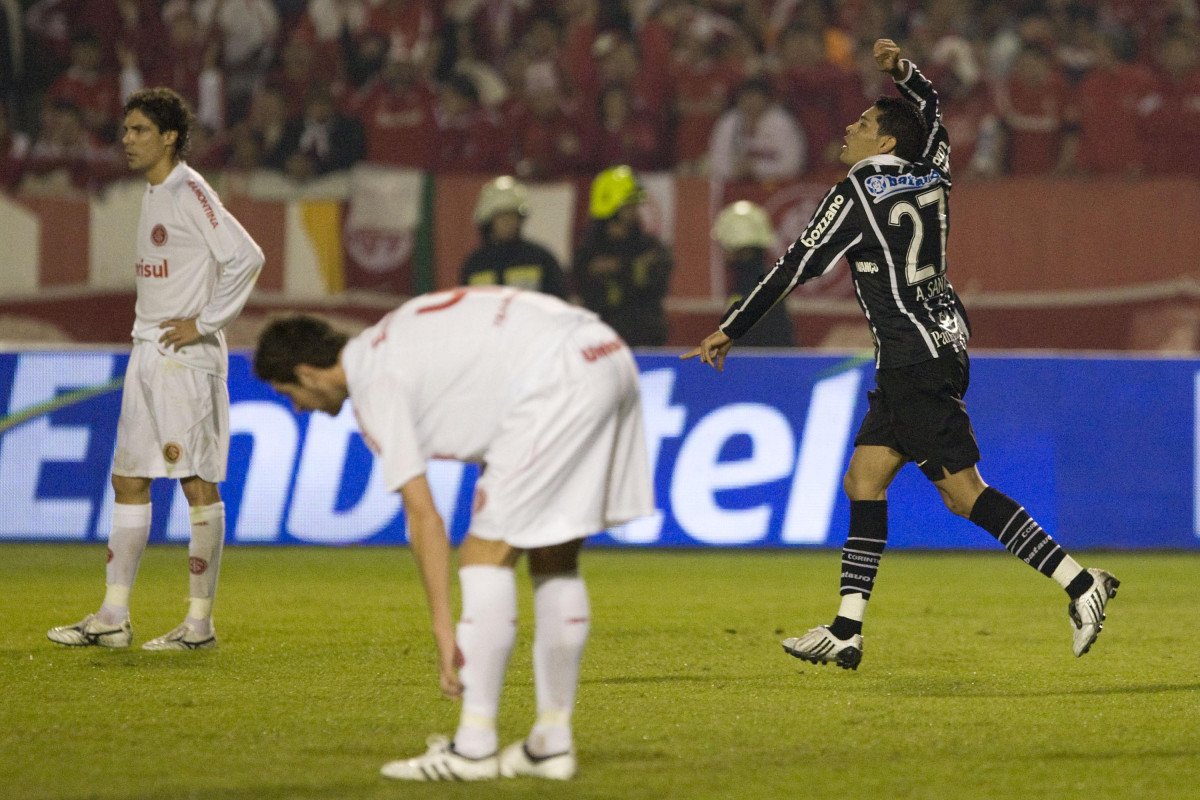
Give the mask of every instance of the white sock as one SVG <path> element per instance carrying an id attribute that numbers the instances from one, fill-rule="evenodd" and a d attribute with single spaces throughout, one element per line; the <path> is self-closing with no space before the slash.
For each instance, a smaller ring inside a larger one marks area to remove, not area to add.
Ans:
<path id="1" fill-rule="evenodd" d="M 127 504 L 113 503 L 112 528 L 108 544 L 108 559 L 106 567 L 106 595 L 98 615 L 103 623 L 116 625 L 127 619 L 129 598 L 141 558 L 147 545 L 151 523 L 152 509 L 150 504 Z"/>
<path id="2" fill-rule="evenodd" d="M 223 501 L 205 506 L 194 506 L 190 509 L 191 535 L 189 546 L 190 599 L 189 622 L 205 621 L 210 618 L 217 583 L 225 533 L 225 509 Z M 208 633 L 197 626 L 200 633 Z"/>
<path id="3" fill-rule="evenodd" d="M 585 582 L 575 572 L 555 575 L 533 575 L 536 625 L 533 652 L 533 661 L 538 713 L 538 718 L 527 740 L 530 752 L 536 756 L 554 755 L 568 751 L 572 745 L 571 719 L 577 688 L 583 651 L 588 637 L 590 613 Z"/>
<path id="4" fill-rule="evenodd" d="M 1065 590 L 1070 584 L 1084 569 L 1070 556 L 1066 555 L 1054 570 L 1051 576 L 1053 580 L 1059 584 Z"/>
<path id="5" fill-rule="evenodd" d="M 839 610 L 837 616 L 839 616 L 862 622 L 864 617 L 867 604 L 867 599 L 862 593 L 854 592 L 842 596 Z"/>
<path id="6" fill-rule="evenodd" d="M 495 724 L 507 663 L 515 640 L 517 611 L 515 579 L 512 568 L 482 565 L 461 567 L 459 573 L 462 595 L 462 617 L 457 627 L 457 641 L 465 661 L 459 675 L 464 687 L 460 724 L 454 737 L 454 747 L 457 752 L 472 759 L 490 756 L 498 750 Z"/>

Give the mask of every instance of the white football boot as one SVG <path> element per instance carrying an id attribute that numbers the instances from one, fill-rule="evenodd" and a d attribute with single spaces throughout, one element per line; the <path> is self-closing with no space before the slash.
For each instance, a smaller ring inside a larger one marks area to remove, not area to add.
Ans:
<path id="1" fill-rule="evenodd" d="M 475 781 L 496 779 L 499 775 L 498 759 L 495 754 L 478 759 L 471 759 L 455 752 L 451 741 L 445 737 L 435 735 L 426 740 L 429 748 L 425 754 L 410 759 L 393 761 L 384 765 L 380 771 L 383 776 L 398 780 L 421 781 Z"/>
<path id="2" fill-rule="evenodd" d="M 508 778 L 527 776 L 556 780 L 569 780 L 575 776 L 577 768 L 577 759 L 573 749 L 549 756 L 535 756 L 528 750 L 526 740 L 521 740 L 510 745 L 503 750 L 499 758 L 501 776 Z"/>
<path id="3" fill-rule="evenodd" d="M 1074 629 L 1073 640 L 1073 651 L 1075 656 L 1079 657 L 1087 653 L 1100 633 L 1105 619 L 1105 608 L 1108 600 L 1115 597 L 1120 581 L 1107 571 L 1093 568 L 1086 571 L 1093 577 L 1093 584 L 1083 595 L 1069 603 L 1068 612 Z"/>
<path id="4" fill-rule="evenodd" d="M 129 646 L 132 640 L 132 627 L 128 618 L 118 625 L 111 625 L 104 623 L 94 614 L 90 614 L 81 621 L 73 625 L 55 627 L 47 632 L 47 636 L 51 641 L 70 646 L 97 646 L 115 648 L 124 648 Z"/>
<path id="5" fill-rule="evenodd" d="M 214 630 L 206 636 L 199 634 L 191 623 L 185 622 L 168 633 L 146 642 L 142 645 L 143 649 L 156 651 L 167 650 L 187 650 L 208 649 L 217 647 L 217 641 Z"/>
<path id="6" fill-rule="evenodd" d="M 835 637 L 827 626 L 823 625 L 812 629 L 802 636 L 785 639 L 782 643 L 785 652 L 795 657 L 815 664 L 834 663 L 844 669 L 856 670 L 861 660 L 863 652 L 863 636 L 856 634 L 845 640 Z"/>

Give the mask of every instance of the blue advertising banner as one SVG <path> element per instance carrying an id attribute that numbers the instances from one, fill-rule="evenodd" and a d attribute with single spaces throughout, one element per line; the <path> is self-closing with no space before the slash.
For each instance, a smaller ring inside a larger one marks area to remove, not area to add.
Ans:
<path id="1" fill-rule="evenodd" d="M 724 374 L 669 354 L 639 354 L 649 456 L 654 470 L 658 514 L 595 537 L 596 545 L 673 547 L 840 547 L 848 524 L 848 505 L 840 485 L 873 380 L 873 365 L 849 356 L 740 354 L 728 360 Z M 1015 498 L 1066 547 L 1200 549 L 1196 444 L 1200 359 L 975 355 L 967 401 L 983 455 L 980 469 L 986 481 Z M 222 486 L 230 542 L 346 545 L 405 542 L 400 497 L 382 490 L 382 475 L 364 444 L 348 405 L 338 417 L 295 415 L 283 400 L 253 377 L 246 354 L 233 354 L 230 362 L 231 448 L 227 481 Z M 0 352 L 0 540 L 106 540 L 113 499 L 109 479 L 126 353 L 113 351 Z M 945 510 L 933 485 L 912 465 L 902 470 L 889 493 L 890 548 L 997 548 L 991 537 Z M 468 528 L 476 468 L 452 462 L 431 462 L 429 476 L 437 503 L 456 542 Z M 175 481 L 155 481 L 152 541 L 184 541 L 190 533 L 186 503 Z"/>

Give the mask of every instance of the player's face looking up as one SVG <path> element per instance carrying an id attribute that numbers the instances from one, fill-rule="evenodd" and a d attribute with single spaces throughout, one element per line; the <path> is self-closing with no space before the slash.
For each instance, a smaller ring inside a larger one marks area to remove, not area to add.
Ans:
<path id="1" fill-rule="evenodd" d="M 895 137 L 881 135 L 879 131 L 879 121 L 880 109 L 873 105 L 868 109 L 854 122 L 847 126 L 840 158 L 843 164 L 851 166 L 865 158 L 890 152 L 895 146 Z"/>
<path id="2" fill-rule="evenodd" d="M 140 110 L 134 109 L 126 116 L 123 127 L 122 144 L 129 169 L 139 172 L 147 173 L 164 164 L 170 166 L 173 162 L 174 147 L 178 134 L 175 130 L 164 132 Z"/>

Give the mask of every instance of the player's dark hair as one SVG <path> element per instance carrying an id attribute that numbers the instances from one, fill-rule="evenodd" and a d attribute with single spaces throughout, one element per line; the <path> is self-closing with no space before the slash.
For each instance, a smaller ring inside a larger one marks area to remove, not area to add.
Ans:
<path id="1" fill-rule="evenodd" d="M 879 109 L 878 122 L 878 134 L 894 137 L 897 142 L 892 154 L 911 162 L 920 158 L 924 150 L 929 133 L 928 127 L 919 109 L 913 103 L 900 98 L 883 96 L 873 104 Z"/>
<path id="2" fill-rule="evenodd" d="M 166 87 L 154 87 L 140 90 L 131 95 L 124 107 L 125 116 L 137 109 L 157 126 L 160 132 L 175 131 L 177 135 L 175 146 L 175 159 L 183 159 L 188 155 L 190 144 L 190 132 L 195 119 L 185 100 L 175 91 Z"/>
<path id="3" fill-rule="evenodd" d="M 326 368 L 336 365 L 342 350 L 348 340 L 348 336 L 334 329 L 325 321 L 306 315 L 296 315 L 271 321 L 260 335 L 254 359 L 254 372 L 262 381 L 297 384 L 296 368 L 300 363 L 317 367 Z"/>

